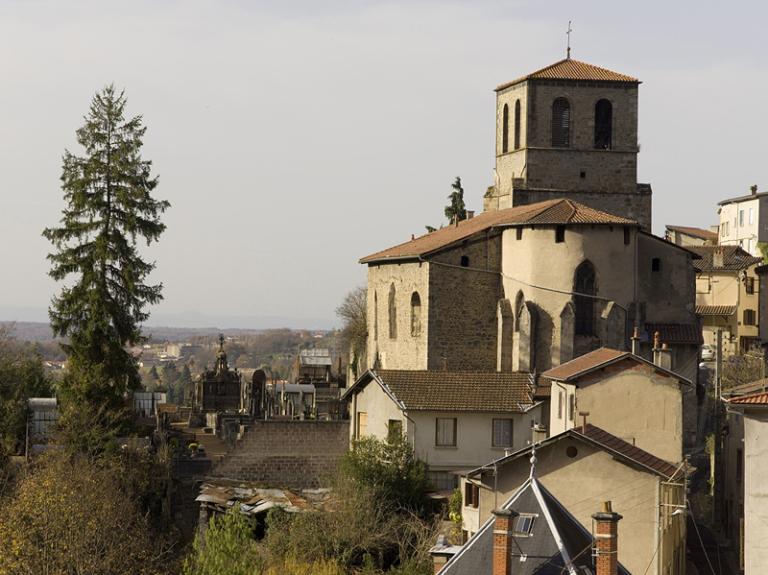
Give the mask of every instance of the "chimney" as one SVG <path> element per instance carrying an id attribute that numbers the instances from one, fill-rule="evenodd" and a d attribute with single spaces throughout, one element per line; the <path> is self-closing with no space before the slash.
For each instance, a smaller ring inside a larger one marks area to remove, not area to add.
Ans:
<path id="1" fill-rule="evenodd" d="M 724 264 L 724 254 L 722 248 L 718 248 L 713 251 L 713 268 L 722 268 Z"/>
<path id="2" fill-rule="evenodd" d="M 640 347 L 640 343 L 639 328 L 635 325 L 631 339 L 631 353 L 634 355 L 639 355 Z"/>
<path id="3" fill-rule="evenodd" d="M 659 367 L 671 371 L 672 369 L 672 352 L 668 347 L 667 343 L 660 344 L 659 332 L 656 332 L 654 338 L 653 363 Z"/>
<path id="4" fill-rule="evenodd" d="M 493 534 L 493 546 L 492 575 L 511 575 L 511 567 L 513 539 L 513 534 L 512 523 L 516 515 L 512 510 L 496 509 L 493 513 L 495 520 Z"/>
<path id="5" fill-rule="evenodd" d="M 447 562 L 450 556 L 445 553 L 445 551 L 449 546 L 446 535 L 440 534 L 438 537 L 436 545 L 430 550 L 433 560 L 434 573 L 435 575 L 440 572 Z"/>
<path id="6" fill-rule="evenodd" d="M 590 412 L 586 411 L 580 411 L 579 410 L 578 415 L 582 417 L 582 421 L 581 432 L 582 435 L 586 435 L 587 427 L 587 419 L 590 414 Z"/>
<path id="7" fill-rule="evenodd" d="M 756 195 L 757 193 L 758 187 L 757 185 L 753 185 L 750 187 L 751 195 Z"/>
<path id="8" fill-rule="evenodd" d="M 594 530 L 594 545 L 595 571 L 596 575 L 618 575 L 618 521 L 622 519 L 621 515 L 612 511 L 611 501 L 605 501 L 603 505 L 603 510 L 592 515 Z"/>
<path id="9" fill-rule="evenodd" d="M 475 215 L 475 211 L 473 210 L 467 210 L 466 213 L 466 218 L 467 220 L 472 219 Z"/>
<path id="10" fill-rule="evenodd" d="M 539 423 L 535 423 L 532 427 L 532 435 L 531 442 L 535 444 L 547 438 L 547 430 L 545 426 Z"/>

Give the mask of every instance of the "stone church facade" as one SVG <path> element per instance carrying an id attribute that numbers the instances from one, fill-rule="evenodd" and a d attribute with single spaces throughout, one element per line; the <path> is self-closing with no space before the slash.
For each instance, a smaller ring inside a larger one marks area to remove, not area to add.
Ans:
<path id="1" fill-rule="evenodd" d="M 692 252 L 650 234 L 651 212 L 650 188 L 636 183 L 637 139 L 637 80 L 583 63 L 568 60 L 497 88 L 498 135 L 496 181 L 484 198 L 484 213 L 361 259 L 368 267 L 368 354 L 369 368 L 541 372 L 602 346 L 626 350 L 634 328 L 640 328 L 641 354 L 650 359 L 653 336 L 656 331 L 672 351 L 672 370 L 695 382 L 700 335 L 695 314 L 695 277 Z M 689 442 L 696 424 L 689 423 Z"/>

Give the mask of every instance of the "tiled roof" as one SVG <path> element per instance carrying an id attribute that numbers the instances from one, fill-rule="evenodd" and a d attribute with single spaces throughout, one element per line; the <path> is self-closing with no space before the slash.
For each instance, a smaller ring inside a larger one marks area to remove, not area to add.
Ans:
<path id="1" fill-rule="evenodd" d="M 636 465 L 669 479 L 675 475 L 678 469 L 676 465 L 653 455 L 594 425 L 587 424 L 585 431 L 579 426 L 543 440 L 537 444 L 537 450 L 543 450 L 549 445 L 568 437 L 573 437 L 616 455 L 626 463 Z M 493 465 L 487 465 L 469 472 L 468 476 L 475 476 L 489 470 L 525 456 L 531 451 L 531 445 L 493 462 Z"/>
<path id="2" fill-rule="evenodd" d="M 374 378 L 406 410 L 420 411 L 522 412 L 531 407 L 534 403 L 532 381 L 532 375 L 524 372 L 503 373 L 497 372 L 468 372 L 413 370 L 371 370 L 365 374 L 342 396 L 346 398 Z"/>
<path id="3" fill-rule="evenodd" d="M 718 237 L 716 232 L 700 228 L 681 226 L 667 225 L 666 229 L 678 232 L 707 241 L 712 241 L 716 242 Z"/>
<path id="4" fill-rule="evenodd" d="M 603 212 L 568 199 L 556 199 L 542 202 L 495 211 L 488 211 L 469 219 L 461 221 L 458 225 L 450 225 L 406 242 L 362 258 L 360 263 L 368 263 L 393 259 L 416 258 L 437 251 L 492 227 L 528 225 L 572 225 L 585 224 L 638 226 L 636 221 Z"/>
<path id="5" fill-rule="evenodd" d="M 617 437 L 602 429 L 587 423 L 585 433 L 580 426 L 573 431 L 605 447 L 622 455 L 635 463 L 655 471 L 669 478 L 673 477 L 678 467 L 643 450 Z"/>
<path id="6" fill-rule="evenodd" d="M 629 352 L 606 348 L 600 348 L 562 364 L 543 373 L 542 376 L 548 378 L 560 381 L 566 381 L 597 368 L 602 365 L 613 362 L 619 359 L 630 355 Z"/>
<path id="7" fill-rule="evenodd" d="M 727 397 L 742 396 L 755 393 L 756 392 L 764 392 L 768 391 L 768 378 L 763 378 L 751 382 L 731 387 L 723 390 L 722 394 Z"/>
<path id="8" fill-rule="evenodd" d="M 696 314 L 700 316 L 728 316 L 732 315 L 736 312 L 737 306 L 717 305 L 719 306 L 711 305 L 696 305 Z"/>
<path id="9" fill-rule="evenodd" d="M 522 412 L 533 404 L 531 374 L 522 372 L 505 373 L 495 372 L 459 372 L 416 370 L 377 370 L 378 377 L 409 410 L 511 412 Z"/>
<path id="10" fill-rule="evenodd" d="M 645 329 L 651 342 L 655 333 L 659 331 L 661 342 L 671 344 L 682 344 L 701 345 L 703 341 L 701 330 L 698 324 L 664 323 L 645 323 Z"/>
<path id="11" fill-rule="evenodd" d="M 729 404 L 748 405 L 761 405 L 768 406 L 768 392 L 764 391 L 755 393 L 734 397 L 727 400 Z"/>
<path id="12" fill-rule="evenodd" d="M 634 83 L 640 83 L 637 78 L 622 74 L 577 60 L 567 58 L 524 76 L 498 86 L 495 90 L 499 91 L 523 81 L 534 79 L 559 80 L 590 81 Z"/>
<path id="13" fill-rule="evenodd" d="M 702 272 L 725 271 L 738 271 L 760 263 L 762 262 L 762 258 L 753 256 L 739 246 L 733 245 L 723 245 L 719 246 L 689 246 L 689 249 L 699 255 L 701 258 L 692 262 L 697 271 Z M 721 266 L 715 267 L 714 262 L 714 255 L 716 251 L 721 251 L 723 255 L 723 261 Z"/>
<path id="14" fill-rule="evenodd" d="M 551 369 L 541 374 L 539 380 L 543 381 L 547 379 L 566 382 L 572 382 L 605 366 L 612 365 L 624 360 L 628 360 L 647 365 L 656 371 L 661 372 L 674 378 L 681 382 L 691 384 L 688 380 L 673 372 L 658 366 L 641 357 L 628 352 L 603 347 L 583 355 Z"/>

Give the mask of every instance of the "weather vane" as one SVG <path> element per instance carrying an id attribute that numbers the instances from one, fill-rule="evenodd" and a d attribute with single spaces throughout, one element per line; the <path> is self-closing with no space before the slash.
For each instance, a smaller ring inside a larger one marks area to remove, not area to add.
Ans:
<path id="1" fill-rule="evenodd" d="M 571 25 L 571 21 L 568 22 L 567 39 L 567 59 L 570 59 L 571 52 L 570 41 L 570 37 L 572 30 Z"/>

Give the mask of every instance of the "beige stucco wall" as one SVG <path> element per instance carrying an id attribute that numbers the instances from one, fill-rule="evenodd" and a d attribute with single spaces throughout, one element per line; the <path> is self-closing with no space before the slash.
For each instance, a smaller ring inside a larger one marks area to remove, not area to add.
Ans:
<path id="1" fill-rule="evenodd" d="M 719 213 L 720 221 L 720 234 L 719 243 L 723 245 L 738 245 L 755 256 L 762 256 L 757 246 L 758 241 L 765 241 L 768 231 L 765 225 L 761 226 L 760 217 L 761 197 L 727 204 L 720 207 Z"/>
<path id="2" fill-rule="evenodd" d="M 411 438 L 413 430 L 408 420 L 399 408 L 377 383 L 372 381 L 365 387 L 363 391 L 352 396 L 350 407 L 350 439 L 366 435 L 384 439 L 388 438 L 388 424 L 390 420 L 397 420 L 402 422 L 402 428 L 405 435 Z M 363 435 L 358 428 L 358 412 L 363 412 L 367 414 L 367 432 Z"/>
<path id="3" fill-rule="evenodd" d="M 513 444 L 511 451 L 523 448 L 531 442 L 531 421 L 541 421 L 541 404 L 522 414 L 498 413 L 438 412 L 410 412 L 409 415 L 413 421 L 414 435 L 414 444 L 417 456 L 429 464 L 431 470 L 465 470 L 479 467 L 493 460 L 505 456 L 505 448 L 492 446 L 492 420 L 496 418 L 513 419 Z M 457 418 L 457 447 L 435 447 L 436 418 Z"/>
<path id="4" fill-rule="evenodd" d="M 725 533 L 735 551 L 741 552 L 741 530 L 744 517 L 744 483 L 745 468 L 741 468 L 741 477 L 739 477 L 737 460 L 741 459 L 741 464 L 744 465 L 744 418 L 742 414 L 737 412 L 730 412 L 726 415 L 728 432 L 723 436 L 722 465 L 723 497 L 723 505 L 721 509 L 722 525 Z"/>
<path id="5" fill-rule="evenodd" d="M 648 574 L 660 574 L 658 566 L 672 550 L 655 553 L 657 545 L 660 483 L 657 476 L 620 463 L 604 452 L 567 438 L 537 452 L 536 474 L 541 482 L 587 530 L 592 531 L 591 515 L 600 509 L 604 501 L 611 500 L 614 510 L 623 516 L 618 528 L 619 561 L 632 573 L 645 573 L 649 565 Z M 500 468 L 498 480 L 499 495 L 495 497 L 493 489 L 493 477 L 488 475 L 480 492 L 479 510 L 464 509 L 468 515 L 476 514 L 479 525 L 489 517 L 494 507 L 505 502 L 526 479 L 530 471 L 530 465 L 527 458 L 521 458 Z M 667 529 L 675 529 L 674 535 L 665 537 L 668 545 L 682 550 L 682 528 L 679 515 L 667 524 Z M 571 446 L 579 451 L 574 459 L 567 456 L 566 449 Z"/>
<path id="6" fill-rule="evenodd" d="M 758 325 L 747 326 L 743 323 L 744 310 L 754 310 L 757 323 L 759 307 L 759 286 L 760 278 L 755 272 L 755 265 L 746 269 L 747 277 L 754 279 L 754 294 L 747 293 L 745 284 L 742 280 L 740 272 L 707 272 L 698 274 L 696 281 L 696 305 L 723 306 L 737 306 L 735 314 L 726 317 L 718 316 L 706 316 L 702 318 L 702 326 L 704 343 L 716 346 L 718 329 L 723 330 L 723 353 L 725 357 L 746 351 L 740 347 L 740 337 L 758 338 Z"/>
<path id="7" fill-rule="evenodd" d="M 589 412 L 588 421 L 593 424 L 658 457 L 674 464 L 682 462 L 683 442 L 682 392 L 678 380 L 653 371 L 649 366 L 638 366 L 633 368 L 618 370 L 607 369 L 589 378 L 580 381 L 576 396 L 577 411 Z M 577 417 L 576 426 L 581 425 Z"/>
<path id="8" fill-rule="evenodd" d="M 565 229 L 565 242 L 555 243 L 555 226 L 523 229 L 522 239 L 516 240 L 516 229 L 505 230 L 502 237 L 502 264 L 504 297 L 514 304 L 518 293 L 522 292 L 525 299 L 536 303 L 538 323 L 537 330 L 536 368 L 540 372 L 560 363 L 561 327 L 560 316 L 572 296 L 552 290 L 573 291 L 575 270 L 586 258 L 595 266 L 597 295 L 608 300 L 614 300 L 626 308 L 633 298 L 634 244 L 637 235 L 634 228 L 630 228 L 630 245 L 624 245 L 624 228 L 620 226 L 570 226 Z M 616 342 L 604 342 L 605 345 L 623 344 L 625 333 L 623 328 L 615 335 Z M 599 313 L 605 308 L 606 302 L 597 299 L 595 306 Z M 531 285 L 544 287 L 549 289 L 534 289 Z"/>
<path id="9" fill-rule="evenodd" d="M 745 575 L 756 575 L 765 573 L 768 562 L 768 484 L 765 479 L 768 475 L 768 415 L 765 411 L 750 411 L 744 415 L 744 494 Z"/>

